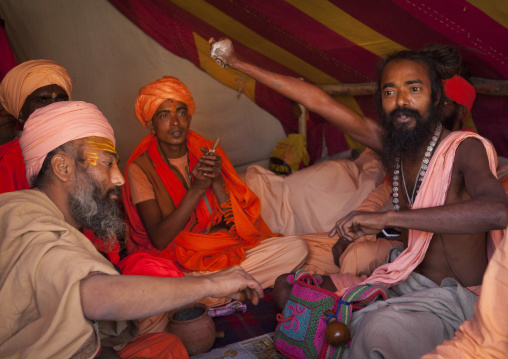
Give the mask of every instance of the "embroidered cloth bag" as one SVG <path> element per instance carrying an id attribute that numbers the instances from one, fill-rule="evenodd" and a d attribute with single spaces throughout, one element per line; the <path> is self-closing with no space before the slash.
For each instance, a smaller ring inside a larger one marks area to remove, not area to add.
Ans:
<path id="1" fill-rule="evenodd" d="M 340 358 L 344 348 L 348 346 L 350 341 L 345 345 L 335 347 L 329 344 L 325 337 L 326 328 L 329 322 L 336 320 L 348 326 L 351 319 L 353 308 L 357 310 L 381 297 L 384 301 L 388 296 L 386 289 L 380 286 L 368 285 L 354 286 L 344 293 L 342 298 L 334 293 L 319 287 L 322 282 L 322 277 L 312 275 L 303 270 L 299 270 L 294 276 L 289 276 L 288 280 L 293 286 L 289 299 L 282 314 L 277 315 L 278 324 L 276 328 L 273 341 L 275 346 L 280 352 L 289 357 L 298 359 L 319 358 Z"/>

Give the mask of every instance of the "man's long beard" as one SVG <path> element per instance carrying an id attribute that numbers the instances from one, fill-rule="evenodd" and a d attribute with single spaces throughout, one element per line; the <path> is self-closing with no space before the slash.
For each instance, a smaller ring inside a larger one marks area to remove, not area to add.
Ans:
<path id="1" fill-rule="evenodd" d="M 439 106 L 431 106 L 428 118 L 424 119 L 418 111 L 414 109 L 400 107 L 387 114 L 383 112 L 381 117 L 384 133 L 382 140 L 383 149 L 381 155 L 383 164 L 388 167 L 392 165 L 395 158 L 400 157 L 404 157 L 411 161 L 417 158 L 420 149 L 428 143 L 433 134 L 432 129 L 436 126 L 439 121 Z M 396 123 L 396 119 L 401 116 L 405 116 L 414 118 L 417 124 L 412 128 L 408 128 L 407 124 Z"/>
<path id="2" fill-rule="evenodd" d="M 117 187 L 109 191 L 101 199 L 102 190 L 92 178 L 82 170 L 78 169 L 76 176 L 76 182 L 70 194 L 69 203 L 70 201 L 70 211 L 73 218 L 82 226 L 93 231 L 96 236 L 104 240 L 106 244 L 111 244 L 110 241 L 115 239 L 115 237 L 122 237 L 125 232 L 125 223 L 122 217 L 120 209 L 118 205 L 115 201 L 109 199 L 109 195 L 113 193 L 119 196 L 121 190 Z"/>

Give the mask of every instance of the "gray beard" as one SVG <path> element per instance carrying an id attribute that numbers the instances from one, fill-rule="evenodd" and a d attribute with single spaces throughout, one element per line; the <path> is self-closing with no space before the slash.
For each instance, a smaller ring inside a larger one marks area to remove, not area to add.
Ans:
<path id="1" fill-rule="evenodd" d="M 114 201 L 108 198 L 111 191 L 107 192 L 101 199 L 102 190 L 93 179 L 81 169 L 77 169 L 76 182 L 70 194 L 69 201 L 71 215 L 78 224 L 88 229 L 93 231 L 96 236 L 104 240 L 105 244 L 108 245 L 118 237 L 122 237 L 125 233 L 125 224 L 118 204 Z M 120 193 L 119 188 L 115 188 L 113 192 Z"/>

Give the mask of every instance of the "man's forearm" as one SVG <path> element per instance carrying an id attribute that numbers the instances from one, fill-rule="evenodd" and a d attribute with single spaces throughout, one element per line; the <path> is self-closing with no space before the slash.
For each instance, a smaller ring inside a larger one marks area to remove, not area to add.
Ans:
<path id="1" fill-rule="evenodd" d="M 217 199 L 217 202 L 221 205 L 225 203 L 229 200 L 229 193 L 228 193 L 226 184 L 224 179 L 221 176 L 221 181 L 219 182 L 213 182 L 212 184 L 212 188 Z"/>
<path id="2" fill-rule="evenodd" d="M 303 105 L 308 109 L 315 110 L 316 102 L 311 100 L 316 97 L 319 98 L 325 96 L 323 91 L 315 86 L 293 77 L 281 75 L 258 67 L 243 61 L 239 60 L 233 64 L 233 68 L 244 73 L 285 96 Z"/>
<path id="3" fill-rule="evenodd" d="M 449 234 L 468 234 L 486 232 L 492 230 L 507 228 L 508 224 L 507 207 L 506 203 L 500 202 L 466 201 L 459 203 L 449 204 L 437 207 L 417 209 L 406 211 L 395 212 L 395 211 L 386 212 L 386 227 L 395 227 L 409 229 L 413 229 L 427 232 Z"/>
<path id="4" fill-rule="evenodd" d="M 293 77 L 277 74 L 240 60 L 237 60 L 232 63 L 233 68 L 240 71 L 271 88 L 277 92 L 304 106 L 310 111 L 314 112 L 324 117 L 331 123 L 350 136 L 359 142 L 372 149 L 379 152 L 381 148 L 380 128 L 377 122 L 362 116 L 350 108 L 336 101 L 315 85 L 306 82 Z"/>
<path id="5" fill-rule="evenodd" d="M 138 209 L 150 239 L 157 249 L 162 250 L 166 248 L 181 231 L 182 231 L 189 220 L 204 192 L 191 189 L 185 195 L 183 199 L 178 206 L 167 217 L 159 219 L 161 221 L 153 221 L 153 218 L 146 218 L 151 216 L 151 213 L 143 210 L 142 206 Z"/>
<path id="6" fill-rule="evenodd" d="M 85 318 L 99 320 L 132 320 L 146 317 L 174 309 L 196 301 L 213 293 L 209 288 L 211 282 L 205 277 L 193 277 L 171 278 L 136 276 L 123 276 L 95 275 L 81 281 L 82 304 Z"/>
<path id="7" fill-rule="evenodd" d="M 197 301 L 208 296 L 220 298 L 225 297 L 241 300 L 248 298 L 255 306 L 263 295 L 263 291 L 259 283 L 239 266 L 235 266 L 207 275 L 194 277 L 190 276 L 174 278 L 125 275 L 109 275 L 101 274 L 93 275 L 84 279 L 80 283 L 80 295 L 84 316 L 91 320 L 130 320 L 143 318 L 172 310 Z"/>

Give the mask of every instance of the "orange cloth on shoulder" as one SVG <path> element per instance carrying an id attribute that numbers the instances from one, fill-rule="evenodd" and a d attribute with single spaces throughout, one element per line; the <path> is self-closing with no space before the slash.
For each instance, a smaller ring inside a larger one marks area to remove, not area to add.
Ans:
<path id="1" fill-rule="evenodd" d="M 184 228 L 174 239 L 166 249 L 159 251 L 152 245 L 137 211 L 136 206 L 132 204 L 127 175 L 126 182 L 123 188 L 123 198 L 129 226 L 129 237 L 127 241 L 127 249 L 130 253 L 142 250 L 173 260 L 185 269 L 195 271 L 206 270 L 213 271 L 222 269 L 242 263 L 246 255 L 246 250 L 254 247 L 263 240 L 278 235 L 271 232 L 260 216 L 260 202 L 258 198 L 240 179 L 220 145 L 216 150 L 216 154 L 222 157 L 222 174 L 229 192 L 235 225 L 228 231 L 221 231 L 209 234 L 204 234 L 211 226 L 218 223 L 222 217 L 217 205 L 213 192 L 210 187 L 198 204 L 193 215 Z M 155 136 L 149 134 L 134 151 L 124 170 L 126 174 L 131 163 L 141 154 L 146 151 L 155 165 L 156 170 L 174 203 L 176 208 L 185 195 L 186 191 L 183 185 L 162 158 L 157 148 L 157 140 Z M 213 143 L 192 131 L 188 131 L 187 146 L 189 151 L 190 169 L 194 167 L 202 154 L 200 147 L 212 148 Z"/>

